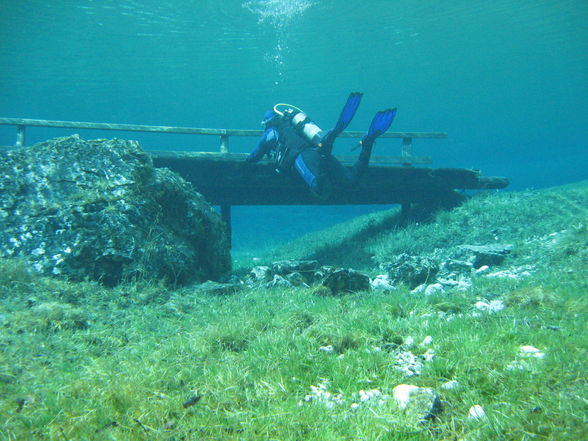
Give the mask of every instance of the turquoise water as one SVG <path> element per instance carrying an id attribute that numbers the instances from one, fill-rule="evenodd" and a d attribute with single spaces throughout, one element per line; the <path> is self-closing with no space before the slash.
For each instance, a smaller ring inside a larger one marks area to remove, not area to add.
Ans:
<path id="1" fill-rule="evenodd" d="M 327 129 L 335 120 L 349 90 L 364 91 L 362 106 L 349 129 L 364 130 L 376 110 L 394 105 L 400 109 L 392 131 L 448 131 L 449 139 L 415 142 L 415 153 L 434 156 L 434 166 L 481 168 L 484 174 L 510 176 L 512 189 L 539 188 L 588 178 L 588 3 L 584 0 L 531 0 L 509 1 L 455 0 L 442 2 L 418 0 L 169 0 L 61 0 L 55 3 L 37 0 L 2 1 L 0 11 L 0 116 L 222 128 L 257 128 L 264 111 L 278 100 L 297 104 Z M 268 244 L 356 215 L 362 208 L 265 208 L 247 207 L 234 210 L 236 250 L 259 245 L 259 229 L 265 230 Z M 218 149 L 218 139 L 163 135 L 123 134 L 149 147 L 174 146 L 199 150 Z M 29 129 L 28 144 L 69 133 L 60 129 Z M 381 154 L 398 152 L 399 140 L 382 140 L 375 149 Z M 14 143 L 14 127 L 0 127 L 0 145 Z M 255 141 L 249 138 L 231 141 L 234 151 L 250 151 Z M 106 137 L 113 133 L 83 132 L 84 137 Z M 349 145 L 341 141 L 337 153 L 347 153 Z"/>

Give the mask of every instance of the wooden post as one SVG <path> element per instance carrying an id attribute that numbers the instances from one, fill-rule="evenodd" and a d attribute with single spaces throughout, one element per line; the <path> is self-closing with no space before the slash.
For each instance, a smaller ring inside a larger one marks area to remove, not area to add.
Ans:
<path id="1" fill-rule="evenodd" d="M 25 125 L 17 125 L 17 134 L 15 146 L 16 148 L 20 148 L 24 147 L 25 141 Z"/>
<path id="2" fill-rule="evenodd" d="M 403 138 L 401 153 L 401 156 L 409 158 L 412 157 L 412 138 L 410 137 Z M 402 164 L 405 165 L 410 165 L 410 163 L 409 162 Z"/>
<path id="3" fill-rule="evenodd" d="M 221 205 L 221 214 L 222 220 L 226 223 L 228 239 L 229 241 L 229 246 L 231 246 L 232 242 L 232 236 L 231 215 L 231 206 L 229 205 Z"/>
<path id="4" fill-rule="evenodd" d="M 221 135 L 220 138 L 220 152 L 223 153 L 229 153 L 229 135 Z"/>

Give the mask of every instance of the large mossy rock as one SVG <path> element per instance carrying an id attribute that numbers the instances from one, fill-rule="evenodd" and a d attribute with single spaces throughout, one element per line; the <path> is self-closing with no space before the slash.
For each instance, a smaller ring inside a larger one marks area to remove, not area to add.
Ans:
<path id="1" fill-rule="evenodd" d="M 220 217 L 192 186 L 169 169 L 155 169 L 149 156 L 141 150 L 137 142 L 116 139 L 84 141 L 78 135 L 50 140 L 25 149 L 0 152 L 0 257 L 24 257 L 39 273 L 65 276 L 71 280 L 94 279 L 110 285 L 137 277 L 145 279 L 163 279 L 173 283 L 185 283 L 217 278 L 230 269 L 229 243 L 225 226 Z"/>

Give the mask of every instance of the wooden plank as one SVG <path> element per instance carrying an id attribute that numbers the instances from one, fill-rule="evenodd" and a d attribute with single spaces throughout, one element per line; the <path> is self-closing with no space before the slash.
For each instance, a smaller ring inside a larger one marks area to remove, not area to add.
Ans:
<path id="1" fill-rule="evenodd" d="M 415 202 L 435 205 L 442 199 L 453 197 L 455 189 L 502 188 L 509 183 L 505 178 L 498 178 L 494 181 L 488 179 L 480 180 L 480 171 L 463 169 L 434 169 L 430 168 L 370 166 L 365 176 L 355 188 L 344 189 L 328 200 L 321 200 L 312 195 L 300 177 L 295 174 L 277 173 L 273 164 L 265 163 L 249 163 L 241 160 L 209 161 L 184 157 L 154 156 L 153 160 L 156 167 L 167 167 L 177 172 L 193 184 L 198 191 L 203 194 L 210 203 L 217 205 L 326 205 L 403 204 Z"/>
<path id="2" fill-rule="evenodd" d="M 159 158 L 171 158 L 179 160 L 185 159 L 191 161 L 197 161 L 212 162 L 216 161 L 225 162 L 244 162 L 248 155 L 247 153 L 230 153 L 208 152 L 163 151 L 159 150 L 144 150 L 153 156 Z M 374 156 L 370 159 L 372 164 L 432 164 L 432 158 L 428 156 Z M 353 156 L 342 156 L 336 155 L 336 157 L 342 164 L 353 164 L 357 159 L 357 155 Z M 264 160 L 259 163 L 270 163 L 268 160 Z"/>
<path id="3" fill-rule="evenodd" d="M 211 135 L 226 136 L 259 136 L 264 132 L 261 130 L 227 129 L 197 128 L 187 127 L 142 125 L 132 124 L 104 123 L 67 121 L 33 119 L 17 118 L 0 118 L 0 125 L 47 127 L 83 129 L 108 130 L 138 132 L 152 132 L 186 134 Z M 447 138 L 447 133 L 441 132 L 387 132 L 380 136 L 382 138 L 430 138 L 434 139 Z M 340 133 L 340 137 L 362 138 L 366 132 L 353 131 Z"/>

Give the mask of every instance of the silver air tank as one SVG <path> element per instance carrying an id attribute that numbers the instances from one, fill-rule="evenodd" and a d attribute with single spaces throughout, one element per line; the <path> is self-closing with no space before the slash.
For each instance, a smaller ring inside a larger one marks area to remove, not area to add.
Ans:
<path id="1" fill-rule="evenodd" d="M 319 146 L 324 135 L 323 130 L 314 123 L 307 115 L 302 112 L 296 112 L 293 116 L 291 121 L 297 132 L 309 141 L 316 146 Z"/>

